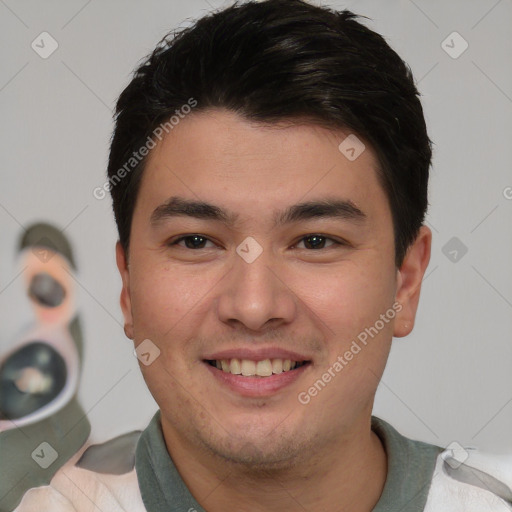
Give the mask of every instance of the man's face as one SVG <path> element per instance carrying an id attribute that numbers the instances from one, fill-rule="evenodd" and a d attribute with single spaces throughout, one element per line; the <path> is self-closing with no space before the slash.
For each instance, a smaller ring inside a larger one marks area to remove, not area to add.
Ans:
<path id="1" fill-rule="evenodd" d="M 352 162 L 337 148 L 350 132 L 332 131 L 312 125 L 263 127 L 221 110 L 187 116 L 151 153 L 144 172 L 133 217 L 128 267 L 118 244 L 118 262 L 123 278 L 122 307 L 136 346 L 148 338 L 161 352 L 149 366 L 141 364 L 144 378 L 162 412 L 162 426 L 166 436 L 237 462 L 276 464 L 319 450 L 340 438 L 353 436 L 368 424 L 376 389 L 383 371 L 393 335 L 407 334 L 392 304 L 410 292 L 399 290 L 403 279 L 394 264 L 394 239 L 391 214 L 387 198 L 377 179 L 375 154 L 369 146 Z M 169 198 L 178 198 L 183 202 L 205 202 L 226 213 L 226 219 L 205 207 L 195 209 L 196 215 L 176 215 Z M 297 209 L 298 215 L 281 215 L 300 203 L 339 201 L 338 215 L 317 216 L 318 208 Z M 373 327 L 364 345 L 357 336 Z"/>

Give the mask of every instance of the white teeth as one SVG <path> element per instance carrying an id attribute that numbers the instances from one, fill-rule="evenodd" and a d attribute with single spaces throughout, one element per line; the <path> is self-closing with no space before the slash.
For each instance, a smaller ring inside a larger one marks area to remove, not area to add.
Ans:
<path id="1" fill-rule="evenodd" d="M 254 361 L 246 360 L 242 360 L 241 363 L 241 372 L 243 376 L 254 376 L 256 372 L 256 365 Z"/>
<path id="2" fill-rule="evenodd" d="M 215 366 L 219 369 L 226 373 L 230 373 L 234 375 L 253 376 L 266 377 L 288 371 L 292 370 L 302 365 L 302 362 L 298 362 L 287 359 L 267 359 L 259 361 L 243 360 L 234 358 L 230 360 L 215 360 Z"/>
<path id="3" fill-rule="evenodd" d="M 261 376 L 263 377 L 272 375 L 272 365 L 270 359 L 265 359 L 267 360 L 259 361 L 256 365 L 256 375 Z"/>
<path id="4" fill-rule="evenodd" d="M 272 369 L 273 373 L 278 374 L 282 373 L 283 371 L 283 361 L 280 359 L 275 359 L 273 360 L 272 361 Z"/>
<path id="5" fill-rule="evenodd" d="M 230 360 L 230 371 L 232 374 L 239 375 L 242 373 L 241 370 L 241 365 L 239 360 L 235 358 Z"/>

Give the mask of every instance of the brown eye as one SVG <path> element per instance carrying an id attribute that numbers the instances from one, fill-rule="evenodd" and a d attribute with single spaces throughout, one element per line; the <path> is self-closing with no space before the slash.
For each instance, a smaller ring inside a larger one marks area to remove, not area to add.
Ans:
<path id="1" fill-rule="evenodd" d="M 316 234 L 312 234 L 306 236 L 301 239 L 299 243 L 305 241 L 304 245 L 305 245 L 307 249 L 312 249 L 314 250 L 326 248 L 325 246 L 325 240 L 329 240 L 334 243 L 326 247 L 331 247 L 335 245 L 342 245 L 341 243 L 336 241 L 331 238 L 322 235 Z"/>
<path id="2" fill-rule="evenodd" d="M 171 246 L 179 245 L 180 242 L 185 241 L 185 248 L 190 249 L 201 249 L 205 248 L 204 245 L 205 242 L 211 241 L 205 237 L 200 235 L 186 235 L 188 236 L 183 236 L 168 244 Z"/>

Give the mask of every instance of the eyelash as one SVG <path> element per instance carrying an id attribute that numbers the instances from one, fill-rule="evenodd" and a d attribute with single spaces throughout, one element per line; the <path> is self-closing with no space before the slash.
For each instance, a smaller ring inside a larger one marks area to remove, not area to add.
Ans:
<path id="1" fill-rule="evenodd" d="M 339 241 L 327 236 L 323 235 L 319 233 L 312 233 L 302 237 L 297 243 L 299 243 L 310 237 L 317 237 L 332 241 L 334 243 L 327 247 L 322 248 L 318 249 L 305 249 L 311 251 L 319 251 L 319 250 L 332 248 L 336 246 L 348 246 L 349 244 L 344 241 Z M 188 235 L 182 236 L 175 240 L 167 242 L 167 246 L 171 247 L 173 246 L 177 246 L 179 242 L 192 238 L 197 237 L 215 243 L 209 239 L 209 238 L 200 234 L 192 234 Z M 184 249 L 195 251 L 201 250 L 202 248 L 191 249 L 191 248 L 180 246 Z"/>

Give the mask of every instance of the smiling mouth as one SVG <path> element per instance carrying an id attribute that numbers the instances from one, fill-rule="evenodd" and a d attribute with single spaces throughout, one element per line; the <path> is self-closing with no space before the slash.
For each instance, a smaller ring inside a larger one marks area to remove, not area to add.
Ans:
<path id="1" fill-rule="evenodd" d="M 225 373 L 247 377 L 268 377 L 295 370 L 303 366 L 310 364 L 310 361 L 295 361 L 288 359 L 268 359 L 257 361 L 232 358 L 234 359 L 212 360 L 205 360 L 206 363 Z"/>

